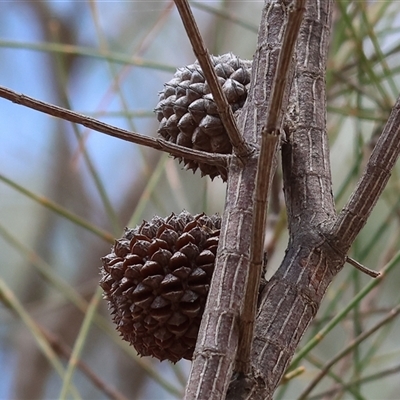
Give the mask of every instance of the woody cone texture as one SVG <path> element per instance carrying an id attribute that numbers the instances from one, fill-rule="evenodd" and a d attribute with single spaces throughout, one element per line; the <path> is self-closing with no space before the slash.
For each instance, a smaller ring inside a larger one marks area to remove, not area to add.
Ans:
<path id="1" fill-rule="evenodd" d="M 217 215 L 209 217 L 203 214 L 193 216 L 186 212 L 177 215 L 173 214 L 167 218 L 154 217 L 150 222 L 143 222 L 141 226 L 134 229 L 126 229 L 122 238 L 116 241 L 110 254 L 103 258 L 100 284 L 104 291 L 104 297 L 108 300 L 114 321 L 122 337 L 134 346 L 140 355 L 176 362 L 182 358 L 191 359 L 193 353 L 214 267 L 221 220 Z"/>
<path id="2" fill-rule="evenodd" d="M 164 89 L 159 96 L 159 102 L 155 110 L 160 124 L 158 132 L 164 139 L 183 146 L 212 153 L 220 153 L 227 154 L 231 153 L 232 149 L 228 136 L 217 111 L 216 105 L 211 94 L 200 66 L 197 61 L 195 63 L 179 69 L 175 73 L 174 78 L 164 85 Z M 251 70 L 251 62 L 242 60 L 230 53 L 220 56 L 211 56 L 217 76 L 230 106 L 234 113 L 242 107 L 247 97 L 250 82 Z M 195 171 L 198 167 L 203 175 L 208 175 L 212 178 L 219 175 L 223 180 L 227 180 L 227 172 L 225 168 L 208 165 L 180 158 L 188 169 Z"/>

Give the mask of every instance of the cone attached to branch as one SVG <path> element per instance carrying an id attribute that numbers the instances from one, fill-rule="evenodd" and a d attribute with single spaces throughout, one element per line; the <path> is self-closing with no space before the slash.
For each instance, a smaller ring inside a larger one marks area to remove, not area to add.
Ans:
<path id="1" fill-rule="evenodd" d="M 193 216 L 186 212 L 177 215 L 173 214 L 167 218 L 154 217 L 150 222 L 143 222 L 141 226 L 134 229 L 127 229 L 121 239 L 116 241 L 110 254 L 103 258 L 100 284 L 104 291 L 104 297 L 108 300 L 113 318 L 122 337 L 134 346 L 140 355 L 176 362 L 182 358 L 191 359 L 193 353 L 214 267 L 220 229 L 221 219 L 216 215 L 209 217 L 203 214 Z"/>
<path id="2" fill-rule="evenodd" d="M 174 78 L 164 85 L 164 89 L 159 96 L 159 102 L 155 110 L 160 124 L 158 132 L 164 139 L 186 147 L 208 152 L 228 154 L 232 153 L 232 147 L 228 136 L 220 118 L 213 98 L 200 66 L 197 61 L 195 63 L 179 69 L 175 73 Z M 214 67 L 223 91 L 231 108 L 234 113 L 241 108 L 246 100 L 250 83 L 251 69 L 251 61 L 244 61 L 230 53 L 220 56 L 211 56 Z M 194 171 L 199 168 L 203 176 L 208 175 L 212 178 L 219 175 L 223 180 L 227 180 L 227 172 L 225 168 L 213 166 L 183 159 L 185 166 Z"/>

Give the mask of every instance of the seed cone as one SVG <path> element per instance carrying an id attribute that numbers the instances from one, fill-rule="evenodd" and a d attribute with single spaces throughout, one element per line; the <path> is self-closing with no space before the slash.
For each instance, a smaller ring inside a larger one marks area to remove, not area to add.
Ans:
<path id="1" fill-rule="evenodd" d="M 209 217 L 203 214 L 193 216 L 186 212 L 177 215 L 173 214 L 166 218 L 155 217 L 149 222 L 143 222 L 141 226 L 134 229 L 126 229 L 122 238 L 116 241 L 110 254 L 103 258 L 100 284 L 104 291 L 104 298 L 108 300 L 113 318 L 122 337 L 133 345 L 140 355 L 176 362 L 183 358 L 191 360 L 193 353 L 214 267 L 221 220 L 217 215 Z"/>
<path id="2" fill-rule="evenodd" d="M 159 101 L 155 110 L 160 124 L 158 132 L 164 139 L 183 146 L 212 153 L 219 153 L 228 154 L 232 152 L 232 146 L 218 113 L 217 108 L 198 61 L 180 69 L 175 73 L 174 78 L 164 85 L 164 89 L 159 96 Z M 241 108 L 246 100 L 250 83 L 251 69 L 251 61 L 244 61 L 230 53 L 220 56 L 211 56 L 217 76 L 230 106 L 234 113 Z M 227 180 L 227 172 L 225 168 L 195 162 L 190 160 L 180 159 L 188 169 L 195 171 L 198 167 L 203 175 L 208 175 L 212 178 L 219 175 L 223 180 Z"/>

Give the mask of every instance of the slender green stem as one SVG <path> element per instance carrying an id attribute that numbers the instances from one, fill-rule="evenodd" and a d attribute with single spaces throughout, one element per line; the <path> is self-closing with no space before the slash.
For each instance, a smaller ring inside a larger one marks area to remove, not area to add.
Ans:
<path id="1" fill-rule="evenodd" d="M 400 312 L 400 305 L 399 305 L 389 312 L 389 314 L 385 318 L 375 325 L 370 329 L 357 336 L 354 340 L 339 353 L 328 362 L 326 363 L 324 367 L 318 375 L 312 381 L 300 396 L 298 400 L 306 400 L 314 387 L 316 386 L 321 379 L 325 376 L 332 366 L 345 356 L 351 351 L 358 347 L 358 345 L 362 342 L 372 334 L 378 330 L 383 326 L 392 321 Z"/>
<path id="2" fill-rule="evenodd" d="M 221 10 L 203 3 L 205 2 L 190 1 L 190 5 L 200 10 L 206 11 L 219 17 L 236 24 L 236 25 L 241 27 L 252 32 L 257 33 L 259 28 L 255 25 L 247 22 L 241 18 L 226 10 Z"/>
<path id="3" fill-rule="evenodd" d="M 102 295 L 102 291 L 100 287 L 98 287 L 90 302 L 77 338 L 75 341 L 72 353 L 68 363 L 67 369 L 63 381 L 63 383 L 59 398 L 61 400 L 66 400 L 68 392 L 71 390 L 72 380 L 77 364 L 81 356 L 84 346 L 89 334 L 90 328 L 92 324 L 94 317 Z"/>
<path id="4" fill-rule="evenodd" d="M 143 191 L 138 203 L 133 214 L 130 219 L 128 226 L 132 227 L 137 225 L 141 216 L 143 213 L 145 208 L 155 189 L 158 184 L 161 177 L 164 172 L 165 168 L 165 163 L 168 155 L 163 155 L 158 162 L 157 166 L 153 172 L 144 190 Z"/>
<path id="5" fill-rule="evenodd" d="M 72 127 L 79 146 L 79 151 L 83 156 L 86 165 L 92 178 L 105 210 L 111 224 L 114 235 L 117 235 L 121 230 L 117 215 L 112 205 L 102 180 L 93 163 L 84 143 L 84 137 L 79 130 L 79 124 L 72 124 Z M 58 76 L 57 80 L 59 88 L 59 95 L 63 102 L 63 106 L 68 109 L 72 109 L 70 101 L 67 92 L 69 71 L 67 71 L 65 67 L 66 63 L 64 59 L 65 55 L 61 53 L 56 53 L 56 73 Z M 57 40 L 59 38 L 55 36 L 53 39 Z M 54 32 L 53 35 L 57 36 Z"/>
<path id="6" fill-rule="evenodd" d="M 108 232 L 103 230 L 92 224 L 63 207 L 47 198 L 43 196 L 35 194 L 26 188 L 18 184 L 12 180 L 6 177 L 0 173 L 0 180 L 11 187 L 28 197 L 35 201 L 39 204 L 49 209 L 73 223 L 93 233 L 109 243 L 113 243 L 114 239 L 113 235 Z"/>
<path id="7" fill-rule="evenodd" d="M 65 377 L 65 371 L 63 366 L 57 355 L 49 344 L 46 338 L 38 325 L 29 315 L 25 310 L 23 306 L 4 281 L 0 277 L 0 301 L 13 311 L 27 327 L 32 334 L 43 354 L 61 378 Z M 81 399 L 80 395 L 75 387 L 71 385 L 71 390 L 75 399 Z"/>
<path id="8" fill-rule="evenodd" d="M 37 268 L 38 272 L 50 283 L 57 292 L 61 293 L 85 315 L 88 309 L 88 303 L 76 290 L 72 288 L 55 274 L 50 266 L 34 252 L 25 246 L 8 232 L 1 224 L 0 227 L 0 235 L 2 236 Z M 181 391 L 173 385 L 152 367 L 152 366 L 146 359 L 138 357 L 135 350 L 131 347 L 126 347 L 126 345 L 116 333 L 116 331 L 107 319 L 96 313 L 94 317 L 95 324 L 110 337 L 118 347 L 133 359 L 145 372 L 151 378 L 167 391 L 174 395 L 181 396 Z"/>
<path id="9" fill-rule="evenodd" d="M 144 68 L 154 69 L 169 72 L 175 72 L 176 67 L 145 60 L 139 57 L 131 57 L 123 53 L 111 52 L 103 52 L 92 48 L 67 44 L 55 43 L 37 43 L 23 42 L 8 40 L 0 40 L 0 47 L 38 51 L 48 53 L 61 53 L 65 55 L 75 55 L 99 59 L 101 61 L 107 60 L 114 63 L 133 65 Z"/>

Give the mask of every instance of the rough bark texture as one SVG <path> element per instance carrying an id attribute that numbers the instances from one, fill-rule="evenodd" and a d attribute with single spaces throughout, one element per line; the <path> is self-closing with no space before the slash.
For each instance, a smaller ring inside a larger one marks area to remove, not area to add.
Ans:
<path id="1" fill-rule="evenodd" d="M 286 135 L 282 149 L 282 158 L 285 200 L 287 207 L 290 237 L 286 254 L 280 268 L 264 288 L 259 306 L 252 352 L 252 370 L 249 375 L 236 374 L 231 382 L 227 399 L 271 399 L 304 333 L 317 311 L 328 286 L 343 266 L 348 250 L 364 225 L 390 177 L 390 173 L 400 153 L 400 97 L 396 102 L 386 126 L 369 160 L 364 173 L 347 204 L 340 213 L 336 216 L 333 200 L 326 126 L 325 72 L 331 20 L 332 0 L 308 0 L 305 18 L 300 33 L 297 46 L 295 76 L 292 87 L 291 100 L 287 118 Z"/>
<path id="2" fill-rule="evenodd" d="M 284 189 L 288 215 L 290 238 L 286 255 L 278 271 L 268 283 L 263 291 L 258 313 L 252 352 L 253 371 L 247 376 L 242 375 L 236 376 L 230 387 L 228 398 L 253 399 L 264 399 L 271 398 L 287 367 L 303 334 L 315 315 L 328 286 L 345 261 L 345 256 L 334 251 L 327 241 L 324 232 L 334 221 L 336 217 L 333 201 L 326 126 L 325 70 L 330 29 L 331 11 L 331 1 L 309 1 L 297 44 L 295 76 L 292 87 L 285 142 L 282 147 L 282 162 L 284 170 Z"/>
<path id="3" fill-rule="evenodd" d="M 257 50 L 253 61 L 252 82 L 248 98 L 238 120 L 238 125 L 246 140 L 255 150 L 243 166 L 238 157 L 233 157 L 229 169 L 227 195 L 215 271 L 213 277 L 193 359 L 192 368 L 186 392 L 186 399 L 220 399 L 225 397 L 233 370 L 235 362 L 239 336 L 239 319 L 250 260 L 251 235 L 253 220 L 254 197 L 258 152 L 262 129 L 265 125 L 269 98 L 288 14 L 290 1 L 274 1 L 266 4 L 263 10 Z"/>

